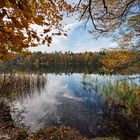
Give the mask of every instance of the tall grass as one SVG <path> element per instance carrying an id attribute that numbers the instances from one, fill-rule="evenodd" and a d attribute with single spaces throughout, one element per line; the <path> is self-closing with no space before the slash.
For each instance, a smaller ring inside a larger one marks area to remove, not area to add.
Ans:
<path id="1" fill-rule="evenodd" d="M 92 76 L 88 75 L 84 75 L 83 78 L 83 83 L 84 89 L 88 92 L 95 94 L 101 94 L 101 97 L 102 95 L 105 102 L 106 102 L 109 107 L 111 107 L 115 105 L 119 107 L 119 106 L 129 113 L 130 113 L 134 110 L 133 109 L 139 106 L 140 96 L 140 94 L 136 94 L 140 92 L 137 91 L 140 91 L 140 82 L 139 80 L 135 81 L 135 79 L 132 79 L 130 80 L 125 77 L 127 79 L 123 80 L 122 78 L 124 77 L 119 78 L 119 76 L 117 76 L 111 75 L 113 76 L 105 75 L 96 75 Z"/>

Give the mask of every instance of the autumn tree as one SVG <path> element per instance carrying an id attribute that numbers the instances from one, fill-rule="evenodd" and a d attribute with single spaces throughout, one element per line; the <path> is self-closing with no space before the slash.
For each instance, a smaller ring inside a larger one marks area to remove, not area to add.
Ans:
<path id="1" fill-rule="evenodd" d="M 75 8 L 70 5 L 64 0 L 1 0 L 0 3 L 0 57 L 7 56 L 8 58 L 8 53 L 6 52 L 21 52 L 25 51 L 28 47 L 34 47 L 40 45 L 38 44 L 43 44 L 48 43 L 48 47 L 52 41 L 52 36 L 54 35 L 58 35 L 62 34 L 66 35 L 63 30 L 61 23 L 61 21 L 63 18 L 64 14 L 73 12 Z M 40 28 L 40 26 L 43 27 L 42 30 L 37 31 L 35 27 Z"/>
<path id="2" fill-rule="evenodd" d="M 138 0 L 122 0 L 124 1 L 118 0 L 79 0 L 78 7 L 79 12 L 80 10 L 80 20 L 83 20 L 85 23 L 86 24 L 90 21 L 93 26 L 93 28 L 91 28 L 90 33 L 92 33 L 98 35 L 112 35 L 112 33 L 120 28 L 123 30 L 120 32 L 117 32 L 117 35 L 124 34 L 135 33 L 130 37 L 135 37 L 140 35 L 140 1 Z"/>
<path id="3" fill-rule="evenodd" d="M 140 54 L 139 56 L 140 50 L 140 1 L 138 0 L 122 0 L 124 1 L 118 0 L 79 0 L 78 7 L 78 8 L 80 12 L 80 20 L 83 20 L 85 24 L 90 23 L 90 25 L 93 25 L 89 32 L 95 37 L 104 36 L 114 36 L 114 40 L 118 43 L 119 47 L 119 52 L 116 51 L 118 50 L 109 51 L 106 56 L 101 61 L 104 66 L 104 70 L 114 71 L 117 67 L 121 68 L 126 67 L 129 63 L 129 65 L 137 61 L 140 61 Z M 137 56 L 136 58 L 135 52 L 137 52 Z M 130 49 L 129 51 L 127 50 Z"/>
<path id="4" fill-rule="evenodd" d="M 121 70 L 130 68 L 128 67 L 131 66 L 136 63 L 138 63 L 139 60 L 140 62 L 139 52 L 138 52 L 131 50 L 127 49 L 126 51 L 126 49 L 122 49 L 121 47 L 121 49 L 117 48 L 117 49 L 110 50 L 106 50 L 106 54 L 102 56 L 99 60 L 102 64 L 101 72 L 102 71 L 111 73 L 114 72 L 112 73 L 117 72 L 119 72 Z M 131 69 L 129 69 L 130 70 L 131 72 Z M 136 70 L 133 70 L 133 72 L 134 71 Z M 132 67 L 134 68 L 134 66 Z"/>

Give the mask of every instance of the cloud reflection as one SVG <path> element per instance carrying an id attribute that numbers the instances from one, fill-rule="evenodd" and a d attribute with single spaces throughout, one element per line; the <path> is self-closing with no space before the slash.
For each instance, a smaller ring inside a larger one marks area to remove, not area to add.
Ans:
<path id="1" fill-rule="evenodd" d="M 24 124 L 28 126 L 29 125 L 31 126 L 31 130 L 35 131 L 36 130 L 39 128 L 44 127 L 44 120 L 48 120 L 48 122 L 52 119 L 54 119 L 58 121 L 60 118 L 58 108 L 62 103 L 64 99 L 80 101 L 81 100 L 80 97 L 75 97 L 73 91 L 67 86 L 69 85 L 65 83 L 64 85 L 61 81 L 62 80 L 52 78 L 52 79 L 47 81 L 44 90 L 40 93 L 39 93 L 36 91 L 32 97 L 25 98 L 21 101 L 23 102 L 17 101 L 14 103 L 14 107 L 19 109 L 20 110 L 26 110 L 26 113 L 24 113 L 24 117 L 26 117 L 22 120 Z"/>

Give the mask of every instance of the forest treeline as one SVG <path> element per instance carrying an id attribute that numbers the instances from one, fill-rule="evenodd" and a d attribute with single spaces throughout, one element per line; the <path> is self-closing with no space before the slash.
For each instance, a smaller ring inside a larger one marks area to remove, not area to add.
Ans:
<path id="1" fill-rule="evenodd" d="M 91 68 L 95 70 L 99 70 L 103 72 L 110 72 L 115 73 L 122 70 L 128 70 L 134 72 L 138 72 L 139 74 L 140 65 L 140 61 L 137 56 L 139 56 L 138 53 L 138 52 L 122 50 L 117 51 L 113 50 L 101 50 L 103 51 L 95 52 L 94 52 L 74 53 L 69 51 L 67 52 L 56 52 L 50 53 L 34 52 L 27 55 L 18 54 L 14 55 L 16 56 L 15 59 L 11 60 L 11 59 L 7 61 L 8 66 L 10 65 L 14 66 L 15 65 L 20 65 L 31 66 L 31 67 L 39 65 L 43 65 L 47 66 L 47 68 L 51 69 L 51 68 L 55 69 L 59 68 L 62 69 L 62 67 L 66 67 L 69 69 L 78 67 L 81 69 L 85 67 Z M 5 60 L 1 60 L 1 62 L 3 61 Z M 131 57 L 131 61 L 128 60 L 130 60 Z M 133 59 L 133 64 L 132 62 Z"/>
<path id="2" fill-rule="evenodd" d="M 99 67 L 101 66 L 101 62 L 100 64 L 99 60 L 101 57 L 101 56 L 105 55 L 105 52 L 91 52 L 79 53 L 67 52 L 61 53 L 63 52 L 46 53 L 39 52 L 35 52 L 28 55 L 25 57 L 26 56 L 17 55 L 17 57 L 14 61 L 14 63 L 19 64 L 30 64 L 28 65 L 37 64 L 54 65 L 97 65 L 95 66 Z"/>

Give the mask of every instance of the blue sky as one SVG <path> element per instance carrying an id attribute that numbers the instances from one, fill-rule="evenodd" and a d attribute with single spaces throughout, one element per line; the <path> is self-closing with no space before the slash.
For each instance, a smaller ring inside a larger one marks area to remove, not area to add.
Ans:
<path id="1" fill-rule="evenodd" d="M 103 49 L 104 48 L 113 48 L 117 46 L 118 45 L 114 42 L 113 42 L 111 38 L 104 38 L 94 39 L 92 35 L 88 33 L 88 29 L 87 31 L 82 24 L 77 20 L 76 21 L 77 15 L 76 15 L 71 18 L 64 18 L 62 22 L 62 23 L 64 26 L 64 30 L 65 30 L 69 31 L 67 32 L 68 36 L 55 36 L 53 39 L 53 41 L 50 47 L 47 47 L 47 45 L 42 45 L 38 47 L 34 48 L 30 48 L 31 51 L 35 51 L 50 52 L 60 51 L 64 52 L 66 51 L 77 52 L 94 51 L 99 51 Z"/>
<path id="2" fill-rule="evenodd" d="M 57 36 L 53 38 L 53 41 L 50 47 L 47 47 L 47 45 L 43 45 L 36 48 L 32 48 L 29 50 L 34 51 L 51 52 L 60 51 L 64 52 L 67 51 L 71 51 L 76 53 L 77 52 L 94 51 L 98 51 L 103 49 L 104 48 L 113 48 L 117 46 L 118 45 L 114 42 L 113 42 L 111 38 L 104 38 L 94 39 L 91 34 L 88 33 L 88 31 L 79 25 L 78 22 L 74 22 L 74 23 L 67 24 L 65 28 L 68 29 L 69 29 L 67 37 L 63 36 Z"/>

